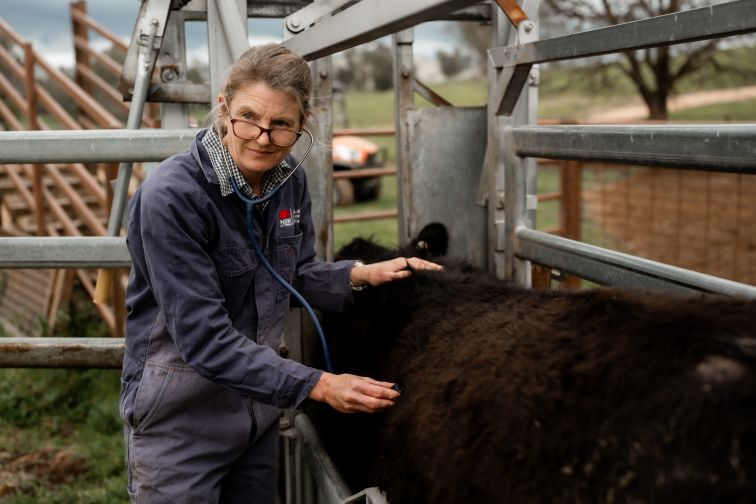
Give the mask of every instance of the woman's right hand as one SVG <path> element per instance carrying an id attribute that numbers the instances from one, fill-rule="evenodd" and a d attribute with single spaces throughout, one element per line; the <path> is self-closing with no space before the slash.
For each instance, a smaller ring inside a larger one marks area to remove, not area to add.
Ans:
<path id="1" fill-rule="evenodd" d="M 342 413 L 364 412 L 371 413 L 377 412 L 393 406 L 400 393 L 393 389 L 394 383 L 376 381 L 370 378 L 347 374 L 341 374 L 337 375 L 325 372 L 320 378 L 308 395 L 311 399 L 326 403 Z"/>

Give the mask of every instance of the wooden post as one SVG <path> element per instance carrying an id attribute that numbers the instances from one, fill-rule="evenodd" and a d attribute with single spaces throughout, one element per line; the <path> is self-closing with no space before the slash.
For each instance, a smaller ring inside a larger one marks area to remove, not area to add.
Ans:
<path id="1" fill-rule="evenodd" d="M 112 306 L 115 324 L 114 331 L 114 337 L 122 338 L 125 334 L 125 321 L 126 317 L 125 298 L 125 294 L 123 280 L 126 273 L 124 270 L 118 269 L 113 270 L 112 294 Z"/>
<path id="2" fill-rule="evenodd" d="M 577 161 L 566 161 L 562 164 L 561 173 L 561 185 L 562 197 L 560 213 L 561 226 L 565 237 L 575 240 L 581 240 L 581 183 L 582 163 Z M 566 275 L 562 283 L 562 287 L 570 289 L 575 289 L 579 288 L 580 282 L 580 278 L 570 275 Z"/>
<path id="3" fill-rule="evenodd" d="M 535 289 L 551 290 L 551 268 L 533 262 L 532 264 L 531 287 Z"/>
<path id="4" fill-rule="evenodd" d="M 27 42 L 22 45 L 24 52 L 25 79 L 24 80 L 27 106 L 28 129 L 33 130 L 39 130 L 39 125 L 37 114 L 37 95 L 35 83 L 35 57 L 32 44 Z M 42 175 L 43 165 L 34 165 L 32 182 L 35 205 L 35 217 L 37 228 L 37 236 L 43 236 L 47 235 L 45 221 L 45 203 L 43 194 Z"/>
<path id="5" fill-rule="evenodd" d="M 85 68 L 91 71 L 91 62 L 88 54 L 74 44 L 75 52 L 75 83 L 88 94 L 92 95 L 92 90 L 89 82 L 81 75 L 78 70 L 80 66 Z M 88 43 L 89 42 L 88 33 L 88 27 L 79 21 L 77 16 L 73 15 L 74 11 L 78 11 L 82 14 L 86 14 L 86 2 L 83 0 L 79 0 L 71 3 L 70 7 L 72 24 L 72 30 L 74 38 L 78 38 Z"/>

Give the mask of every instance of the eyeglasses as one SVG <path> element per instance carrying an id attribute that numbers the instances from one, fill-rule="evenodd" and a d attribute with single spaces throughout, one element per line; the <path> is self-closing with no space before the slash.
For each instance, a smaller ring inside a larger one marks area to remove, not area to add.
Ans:
<path id="1" fill-rule="evenodd" d="M 246 120 L 230 118 L 234 135 L 243 140 L 255 140 L 260 137 L 263 133 L 267 133 L 272 144 L 281 147 L 291 147 L 299 138 L 302 134 L 293 130 L 270 128 L 264 128 Z"/>

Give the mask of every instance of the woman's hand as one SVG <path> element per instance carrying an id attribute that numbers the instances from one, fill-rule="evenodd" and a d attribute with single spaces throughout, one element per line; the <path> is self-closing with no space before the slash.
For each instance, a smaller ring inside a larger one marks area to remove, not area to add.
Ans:
<path id="1" fill-rule="evenodd" d="M 430 270 L 437 271 L 443 269 L 440 265 L 414 257 L 408 258 L 400 257 L 391 260 L 372 264 L 356 266 L 351 270 L 351 275 L 350 279 L 353 285 L 360 286 L 368 284 L 374 286 L 411 276 L 413 270 Z"/>
<path id="2" fill-rule="evenodd" d="M 327 372 L 322 374 L 319 380 L 309 394 L 311 399 L 326 403 L 340 412 L 345 413 L 363 412 L 374 413 L 393 406 L 400 394 L 392 388 L 395 384 L 377 381 L 370 378 L 347 374 L 335 375 Z"/>

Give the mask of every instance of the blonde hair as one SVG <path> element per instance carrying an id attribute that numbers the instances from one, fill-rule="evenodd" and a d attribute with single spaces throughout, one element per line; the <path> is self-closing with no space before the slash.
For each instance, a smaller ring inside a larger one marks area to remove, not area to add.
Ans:
<path id="1" fill-rule="evenodd" d="M 298 104 L 302 126 L 310 110 L 310 96 L 312 84 L 310 70 L 305 60 L 280 44 L 268 44 L 251 48 L 239 57 L 229 70 L 219 92 L 228 107 L 239 89 L 249 84 L 259 82 L 263 83 L 275 90 L 285 92 L 295 98 Z M 214 126 L 220 137 L 225 137 L 227 131 L 224 119 L 220 113 L 221 105 L 217 103 L 213 110 L 215 114 Z"/>

